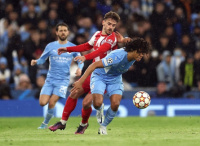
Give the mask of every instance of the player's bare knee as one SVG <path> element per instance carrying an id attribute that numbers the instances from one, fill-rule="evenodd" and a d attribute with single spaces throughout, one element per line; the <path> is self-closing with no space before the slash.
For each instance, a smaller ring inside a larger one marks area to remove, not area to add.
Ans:
<path id="1" fill-rule="evenodd" d="M 93 104 L 93 106 L 95 109 L 99 109 L 101 107 Z"/>
<path id="2" fill-rule="evenodd" d="M 45 106 L 47 103 L 48 102 L 42 101 L 40 100 L 39 102 L 40 106 Z"/>
<path id="3" fill-rule="evenodd" d="M 113 111 L 117 111 L 120 104 L 119 102 L 115 102 L 111 104 L 111 108 Z"/>
<path id="4" fill-rule="evenodd" d="M 83 109 L 89 109 L 87 108 L 91 107 L 92 103 L 93 102 L 88 100 L 84 101 L 83 99 L 82 107 L 83 105 Z"/>
<path id="5" fill-rule="evenodd" d="M 111 109 L 114 111 L 118 111 L 118 107 L 120 106 L 111 106 Z"/>
<path id="6" fill-rule="evenodd" d="M 101 107 L 102 103 L 98 102 L 94 103 L 93 104 L 93 105 L 95 109 L 99 109 Z"/>
<path id="7" fill-rule="evenodd" d="M 50 101 L 48 106 L 50 107 L 48 108 L 54 108 L 56 103 L 54 101 Z"/>

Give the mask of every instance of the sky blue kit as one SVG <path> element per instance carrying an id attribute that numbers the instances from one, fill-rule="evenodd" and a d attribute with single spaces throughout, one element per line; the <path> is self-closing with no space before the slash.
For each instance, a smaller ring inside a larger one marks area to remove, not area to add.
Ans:
<path id="1" fill-rule="evenodd" d="M 66 98 L 66 95 L 68 86 L 70 79 L 70 69 L 71 63 L 74 57 L 79 56 L 80 56 L 80 53 L 76 52 L 68 53 L 69 52 L 60 54 L 59 56 L 57 50 L 62 47 L 66 47 L 75 46 L 74 44 L 68 41 L 66 44 L 59 44 L 58 40 L 53 42 L 49 43 L 46 47 L 40 58 L 37 60 L 37 64 L 43 64 L 49 57 L 49 62 L 50 62 L 49 66 L 49 70 L 47 74 L 47 79 L 46 77 L 45 83 L 41 91 L 40 95 L 44 94 L 46 95 L 50 95 L 54 94 L 59 96 L 60 97 Z M 81 65 L 78 61 L 78 68 L 82 69 L 84 64 L 82 63 Z"/>

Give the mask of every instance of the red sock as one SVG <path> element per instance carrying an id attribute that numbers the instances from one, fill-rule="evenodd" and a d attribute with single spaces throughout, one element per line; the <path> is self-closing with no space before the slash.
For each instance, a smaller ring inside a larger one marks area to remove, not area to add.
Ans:
<path id="1" fill-rule="evenodd" d="M 67 121 L 72 111 L 75 109 L 77 102 L 78 99 L 74 99 L 69 96 L 67 99 L 63 112 L 62 116 L 62 120 L 63 120 Z"/>
<path id="2" fill-rule="evenodd" d="M 92 112 L 92 108 L 91 107 L 87 109 L 83 109 L 82 107 L 82 122 L 83 124 L 88 123 L 89 118 Z"/>

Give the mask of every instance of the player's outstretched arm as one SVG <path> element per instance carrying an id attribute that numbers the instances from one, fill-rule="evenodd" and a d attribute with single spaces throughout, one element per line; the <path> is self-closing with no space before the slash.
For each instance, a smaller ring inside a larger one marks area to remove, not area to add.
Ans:
<path id="1" fill-rule="evenodd" d="M 61 55 L 62 53 L 69 52 L 82 52 L 87 51 L 93 48 L 94 47 L 89 44 L 89 43 L 85 43 L 80 45 L 69 47 L 63 47 L 58 49 L 58 55 Z"/>
<path id="2" fill-rule="evenodd" d="M 97 57 L 101 54 L 103 54 L 108 51 L 111 47 L 111 45 L 107 43 L 105 43 L 102 45 L 96 50 L 88 54 L 84 55 L 86 60 L 91 60 Z"/>
<path id="3" fill-rule="evenodd" d="M 37 60 L 32 59 L 31 62 L 31 66 L 35 66 L 33 65 L 37 64 Z"/>
<path id="4" fill-rule="evenodd" d="M 72 87 L 71 92 L 75 92 L 83 87 L 82 86 L 82 85 L 86 78 L 97 68 L 103 68 L 104 67 L 102 61 L 101 60 L 96 62 L 95 62 L 90 65 L 86 70 L 82 77 L 76 82 L 73 84 L 73 89 Z"/>

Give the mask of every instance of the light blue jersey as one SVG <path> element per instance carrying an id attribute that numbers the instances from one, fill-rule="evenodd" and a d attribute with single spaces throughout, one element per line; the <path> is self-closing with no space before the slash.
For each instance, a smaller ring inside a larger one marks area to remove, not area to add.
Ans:
<path id="1" fill-rule="evenodd" d="M 80 56 L 80 53 L 76 52 L 68 53 L 63 53 L 60 55 L 58 55 L 57 50 L 62 47 L 66 47 L 75 46 L 74 44 L 68 41 L 66 44 L 59 44 L 58 40 L 53 42 L 49 43 L 46 47 L 40 58 L 37 60 L 37 64 L 42 64 L 49 58 L 50 65 L 49 66 L 49 70 L 47 74 L 47 78 L 46 79 L 45 84 L 42 89 L 40 94 L 52 95 L 53 94 L 60 96 L 65 98 L 70 78 L 70 69 L 71 63 L 74 57 L 79 56 Z M 78 61 L 78 68 L 82 69 L 84 64 L 80 64 Z"/>
<path id="2" fill-rule="evenodd" d="M 112 83 L 116 81 L 116 79 L 120 79 L 122 78 L 122 74 L 128 71 L 129 67 L 135 62 L 135 60 L 130 62 L 127 60 L 127 52 L 123 49 L 120 49 L 113 51 L 104 58 L 103 57 L 102 62 L 104 66 L 104 68 L 99 68 L 94 70 L 93 74 L 99 74 L 99 76 L 103 77 L 103 79 L 107 82 L 112 82 Z"/>
<path id="3" fill-rule="evenodd" d="M 59 44 L 58 40 L 53 42 L 49 43 L 46 47 L 40 58 L 37 60 L 37 64 L 43 64 L 47 59 L 49 56 L 49 63 L 50 61 L 49 70 L 47 76 L 47 78 L 50 78 L 64 80 L 69 80 L 70 78 L 70 69 L 71 63 L 74 57 L 79 56 L 80 56 L 80 53 L 76 52 L 68 53 L 69 52 L 60 54 L 59 56 L 57 50 L 62 47 L 66 47 L 75 46 L 74 44 L 68 41 L 66 44 Z M 80 64 L 78 61 L 78 66 L 81 70 L 83 68 L 83 64 Z"/>
<path id="4" fill-rule="evenodd" d="M 123 89 L 122 74 L 128 71 L 129 67 L 136 61 L 134 60 L 130 62 L 129 62 L 127 58 L 127 53 L 123 48 L 121 49 L 115 50 L 113 51 L 104 58 L 103 57 L 102 62 L 104 66 L 104 68 L 99 68 L 94 70 L 91 77 L 91 82 L 90 86 L 92 94 L 96 93 L 98 94 L 102 94 L 102 96 L 105 90 L 106 90 L 110 97 L 113 94 L 118 94 L 122 95 Z"/>

